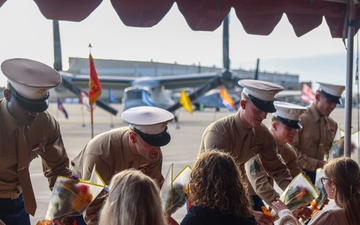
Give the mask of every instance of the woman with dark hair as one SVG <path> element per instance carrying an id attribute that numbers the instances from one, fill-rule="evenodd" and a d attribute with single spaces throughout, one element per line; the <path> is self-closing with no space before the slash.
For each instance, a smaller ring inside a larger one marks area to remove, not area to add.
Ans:
<path id="1" fill-rule="evenodd" d="M 231 225 L 253 225 L 257 224 L 255 220 L 248 192 L 239 170 L 233 158 L 229 154 L 216 150 L 211 151 L 207 151 L 199 155 L 190 176 L 188 199 L 192 206 L 187 214 L 182 221 L 180 225 L 220 225 L 224 224 Z"/>

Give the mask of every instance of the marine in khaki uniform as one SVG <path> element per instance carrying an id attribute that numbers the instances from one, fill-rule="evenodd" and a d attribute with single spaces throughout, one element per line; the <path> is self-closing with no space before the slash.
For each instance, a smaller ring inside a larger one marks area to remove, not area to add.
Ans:
<path id="1" fill-rule="evenodd" d="M 200 147 L 200 151 L 219 149 L 225 149 L 232 154 L 239 165 L 244 178 L 247 177 L 243 166 L 249 159 L 258 154 L 268 174 L 275 179 L 280 188 L 285 189 L 291 181 L 291 176 L 286 166 L 282 161 L 276 150 L 276 144 L 272 135 L 266 126 L 262 122 L 266 117 L 269 112 L 275 112 L 276 110 L 273 103 L 275 94 L 283 90 L 282 86 L 270 82 L 255 80 L 240 80 L 239 85 L 244 87 L 242 92 L 242 96 L 240 104 L 240 108 L 237 113 L 223 118 L 216 121 L 207 127 L 203 134 Z M 261 212 L 262 200 L 256 196 L 252 196 L 253 204 L 253 209 Z"/>
<path id="2" fill-rule="evenodd" d="M 96 169 L 108 186 L 113 175 L 123 170 L 130 168 L 141 170 L 147 175 L 153 178 L 158 184 L 160 188 L 164 179 L 161 173 L 163 157 L 161 151 L 161 147 L 169 143 L 171 138 L 167 130 L 167 123 L 173 119 L 173 114 L 163 109 L 155 107 L 143 106 L 128 109 L 121 114 L 122 119 L 129 124 L 129 127 L 118 128 L 98 135 L 91 140 L 79 154 L 71 161 L 72 169 L 74 174 L 85 179 L 89 179 L 94 166 L 96 164 Z M 85 218 L 87 225 L 93 225 L 98 223 L 99 216 L 99 212 L 103 204 L 104 196 L 100 195 L 91 204 L 86 211 Z"/>
<path id="3" fill-rule="evenodd" d="M 307 111 L 300 117 L 301 121 L 302 129 L 300 129 L 292 144 L 297 151 L 299 162 L 303 169 L 310 178 L 313 183 L 315 183 L 316 169 L 321 167 L 322 169 L 334 140 L 335 134 L 338 129 L 338 124 L 329 116 L 336 106 L 336 105 L 341 103 L 340 100 L 341 96 L 346 86 L 319 82 L 319 87 L 315 95 L 314 102 L 309 106 Z"/>
<path id="4" fill-rule="evenodd" d="M 0 99 L 0 210 L 0 220 L 9 225 L 30 225 L 29 214 L 34 215 L 36 208 L 36 202 L 33 191 L 28 167 L 32 160 L 37 159 L 41 161 L 45 177 L 48 178 L 50 188 L 53 187 L 58 175 L 66 176 L 70 175 L 69 164 L 69 160 L 61 138 L 60 127 L 54 117 L 47 112 L 48 105 L 49 89 L 55 87 L 60 84 L 61 80 L 60 74 L 50 67 L 42 63 L 28 59 L 15 58 L 4 61 L 1 65 L 2 72 L 8 79 L 7 87 L 4 90 L 4 98 Z"/>
<path id="5" fill-rule="evenodd" d="M 301 114 L 306 111 L 306 107 L 284 102 L 279 102 L 275 101 L 274 105 L 277 110 L 273 115 L 272 122 L 270 130 L 274 137 L 277 144 L 279 154 L 280 154 L 288 168 L 292 177 L 293 178 L 303 171 L 298 163 L 296 152 L 290 144 L 297 132 L 301 127 L 299 118 Z M 273 186 L 273 179 L 269 177 L 262 164 L 259 156 L 257 154 L 245 164 L 245 168 L 248 179 L 251 185 L 249 189 L 251 194 L 257 195 L 270 206 L 280 195 L 275 190 Z"/>

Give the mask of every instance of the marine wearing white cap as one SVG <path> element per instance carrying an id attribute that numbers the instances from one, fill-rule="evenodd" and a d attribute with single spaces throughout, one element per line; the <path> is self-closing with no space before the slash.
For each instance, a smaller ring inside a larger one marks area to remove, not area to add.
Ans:
<path id="1" fill-rule="evenodd" d="M 281 156 L 282 160 L 286 165 L 292 177 L 293 178 L 301 172 L 302 170 L 298 163 L 296 151 L 294 149 L 290 144 L 292 142 L 293 138 L 301 127 L 299 118 L 301 114 L 305 112 L 308 109 L 305 107 L 286 102 L 274 101 L 274 104 L 277 111 L 273 115 L 270 130 L 277 144 L 277 151 Z M 264 167 L 262 162 L 263 162 L 259 155 L 256 155 L 245 163 L 245 169 L 248 180 L 250 184 L 249 189 L 250 194 L 257 196 L 269 205 L 275 200 L 281 196 L 274 187 L 274 182 Z"/>
<path id="2" fill-rule="evenodd" d="M 148 106 L 141 106 L 139 107 L 133 107 L 124 111 L 120 117 L 130 126 L 116 128 L 99 134 L 89 141 L 84 148 L 71 162 L 73 173 L 78 176 L 88 179 L 95 165 L 99 174 L 107 185 L 110 183 L 113 176 L 120 171 L 132 168 L 141 171 L 156 181 L 160 188 L 164 180 L 161 170 L 162 168 L 163 157 L 161 147 L 170 142 L 170 135 L 167 130 L 167 125 L 175 116 L 168 111 L 160 108 Z M 94 201 L 87 209 L 84 216 L 86 224 L 91 225 L 99 224 L 99 211 L 102 207 L 105 199 L 104 193 L 98 195 Z"/>
<path id="3" fill-rule="evenodd" d="M 315 82 L 319 84 L 318 91 L 320 93 L 322 93 L 325 98 L 329 101 L 333 103 L 339 104 L 343 103 L 341 101 L 341 96 L 344 90 L 345 90 L 345 86 L 343 85 L 337 85 L 328 83 L 320 82 Z"/>
<path id="4" fill-rule="evenodd" d="M 59 124 L 53 116 L 47 111 L 48 105 L 49 89 L 58 85 L 61 81 L 60 74 L 48 66 L 42 63 L 28 59 L 18 58 L 5 60 L 1 65 L 1 69 L 3 73 L 8 79 L 7 87 L 3 91 L 4 97 L 0 99 L 0 151 L 2 155 L 6 155 L 6 158 L 2 158 L 0 165 L 0 219 L 4 224 L 21 225 L 30 225 L 29 215 L 35 215 L 37 204 L 30 177 L 29 165 L 33 160 L 43 165 L 43 175 L 48 179 L 50 189 L 52 189 L 58 176 L 68 176 L 72 173 L 69 169 L 69 160 L 63 143 Z M 15 202 L 21 202 L 21 204 L 12 204 Z M 41 161 L 34 160 L 34 159 L 41 159 Z M 5 208 L 7 213 L 3 213 Z"/>
<path id="5" fill-rule="evenodd" d="M 170 135 L 167 131 L 167 125 L 174 117 L 174 115 L 168 111 L 160 108 L 147 106 L 141 106 L 137 107 L 134 107 L 127 110 L 122 113 L 121 117 L 129 126 L 135 133 L 139 134 L 142 139 L 147 143 L 153 146 L 163 146 L 169 143 L 171 139 Z"/>
<path id="6" fill-rule="evenodd" d="M 249 97 L 256 107 L 261 110 L 265 112 L 269 112 L 271 113 L 276 111 L 276 110 L 273 103 L 274 101 L 275 95 L 284 89 L 283 87 L 277 84 L 270 82 L 265 81 L 257 80 L 244 79 L 239 81 L 238 84 L 243 87 L 243 91 L 242 92 L 248 97 Z"/>
<path id="7" fill-rule="evenodd" d="M 274 113 L 274 117 L 278 118 L 280 122 L 291 128 L 297 129 L 301 129 L 302 127 L 300 123 L 300 115 L 305 112 L 308 109 L 305 107 L 290 103 L 278 101 L 275 101 L 274 104 L 277 111 Z"/>
<path id="8" fill-rule="evenodd" d="M 59 73 L 50 67 L 40 62 L 28 59 L 18 58 L 5 60 L 1 65 L 1 70 L 8 79 L 8 87 L 11 91 L 17 102 L 25 109 L 31 112 L 41 112 L 45 111 L 48 107 L 49 89 L 58 86 L 61 82 L 61 77 Z"/>

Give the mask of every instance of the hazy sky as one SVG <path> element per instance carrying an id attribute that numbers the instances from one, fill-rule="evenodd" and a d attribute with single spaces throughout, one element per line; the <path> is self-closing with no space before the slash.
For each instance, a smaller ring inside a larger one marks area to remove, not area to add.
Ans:
<path id="1" fill-rule="evenodd" d="M 93 44 L 92 53 L 94 58 L 153 61 L 184 64 L 199 64 L 206 66 L 222 66 L 222 27 L 213 32 L 192 31 L 178 10 L 176 4 L 160 23 L 151 28 L 138 28 L 126 27 L 118 17 L 109 0 L 104 0 L 98 8 L 87 18 L 81 22 L 68 22 L 60 21 L 61 44 L 64 69 L 67 69 L 68 57 L 88 57 L 88 43 Z M 320 27 L 301 37 L 296 37 L 285 15 L 271 35 L 267 36 L 250 35 L 245 33 L 240 22 L 232 10 L 230 20 L 230 50 L 231 68 L 255 69 L 256 58 L 260 58 L 260 69 L 266 71 L 296 74 L 300 75 L 300 81 L 314 81 L 319 80 L 337 83 L 345 85 L 346 63 L 346 50 L 341 39 L 332 39 L 325 20 Z M 4 3 L 0 10 L 0 62 L 8 58 L 23 57 L 35 59 L 52 66 L 53 58 L 52 21 L 45 19 L 33 1 L 13 0 Z M 0 86 L 5 83 L 6 78 L 0 73 Z"/>

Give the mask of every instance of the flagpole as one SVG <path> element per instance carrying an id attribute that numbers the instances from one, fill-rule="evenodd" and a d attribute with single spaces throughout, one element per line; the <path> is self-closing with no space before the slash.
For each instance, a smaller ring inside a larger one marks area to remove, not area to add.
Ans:
<path id="1" fill-rule="evenodd" d="M 85 127 L 85 123 L 84 114 L 84 107 L 83 103 L 81 108 L 82 114 L 82 127 Z"/>
<path id="2" fill-rule="evenodd" d="M 93 129 L 94 131 L 93 126 L 93 109 L 91 105 L 91 140 L 94 136 L 94 132 Z"/>
<path id="3" fill-rule="evenodd" d="M 213 121 L 215 121 L 216 120 L 217 110 L 215 106 L 215 108 L 213 117 Z"/>
<path id="4" fill-rule="evenodd" d="M 110 127 L 113 128 L 114 126 L 113 121 L 113 117 L 114 116 L 110 115 Z"/>
<path id="5" fill-rule="evenodd" d="M 93 110 L 92 103 L 89 102 L 90 105 L 90 110 L 91 126 L 91 140 L 94 136 L 93 125 Z M 88 94 L 90 95 L 90 84 L 91 76 L 91 72 L 88 73 L 90 74 L 89 81 L 89 92 Z M 91 50 L 92 46 L 90 42 L 89 44 L 89 55 L 91 55 Z M 89 97 L 89 101 L 90 101 L 90 96 Z"/>

